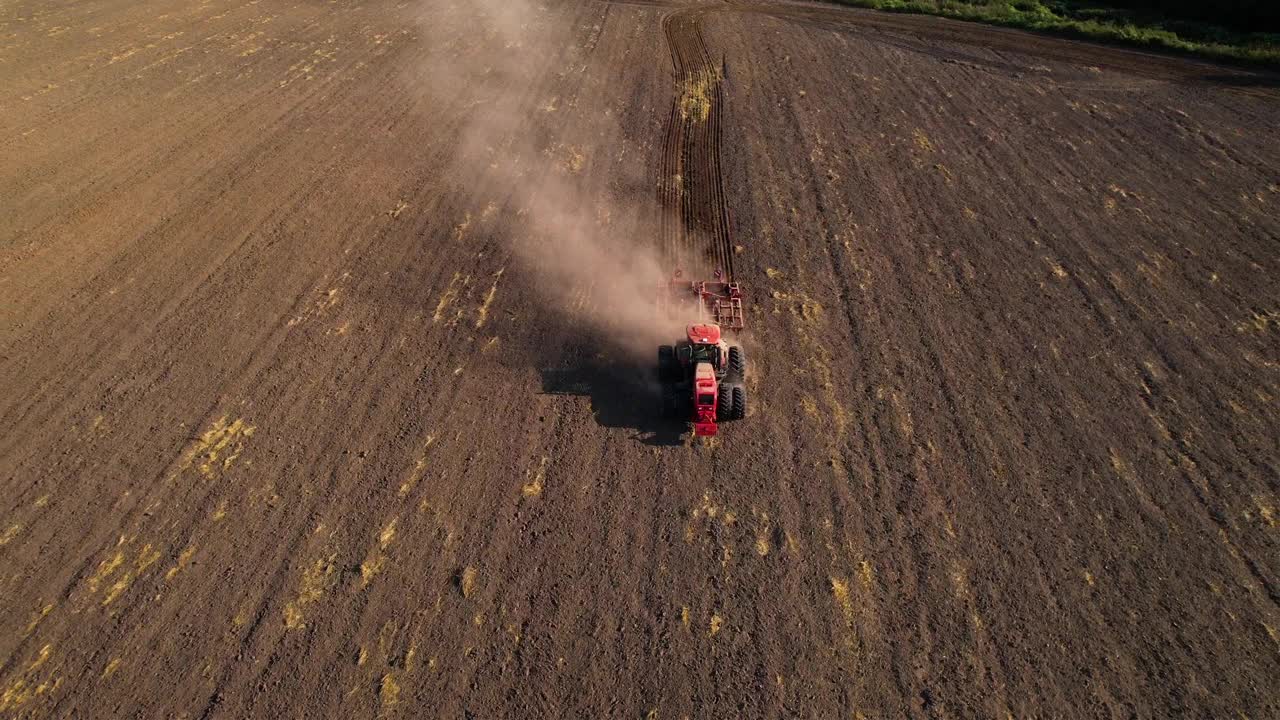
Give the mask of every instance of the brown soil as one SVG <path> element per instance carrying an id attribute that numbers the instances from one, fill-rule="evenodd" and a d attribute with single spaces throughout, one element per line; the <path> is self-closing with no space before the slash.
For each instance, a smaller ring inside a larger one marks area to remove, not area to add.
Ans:
<path id="1" fill-rule="evenodd" d="M 484 58 L 503 50 L 455 3 L 92 2 L 9 3 L 0 8 L 0 559 L 0 715 L 26 717 L 1207 717 L 1280 716 L 1280 432 L 1280 101 L 1274 76 L 940 20 L 790 4 L 552 2 L 539 18 L 572 40 L 527 60 L 531 81 L 505 89 L 523 111 L 510 132 L 537 143 L 544 165 L 526 171 L 578 188 L 582 211 L 614 235 L 645 234 L 668 261 L 730 270 L 749 290 L 752 414 L 701 445 L 659 419 L 648 367 L 582 328 L 572 305 L 592 302 L 590 282 L 555 307 L 510 246 L 526 227 L 510 174 L 459 176 L 454 151 L 486 107 L 481 91 L 417 92 L 438 56 Z"/>

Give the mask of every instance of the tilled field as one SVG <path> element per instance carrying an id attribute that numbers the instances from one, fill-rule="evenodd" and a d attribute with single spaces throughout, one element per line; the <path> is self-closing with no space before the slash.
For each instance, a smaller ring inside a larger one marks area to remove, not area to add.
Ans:
<path id="1" fill-rule="evenodd" d="M 468 3 L 19 1 L 0 3 L 0 716 L 32 717 L 939 717 L 1272 717 L 1280 715 L 1280 403 L 1280 98 L 1274 76 L 937 20 L 793 4 L 616 2 Z M 592 271 L 613 261 L 558 250 L 557 227 L 597 240 L 589 250 L 734 275 L 748 291 L 751 415 L 706 444 L 658 418 L 651 361 L 610 317 L 628 279 Z"/>

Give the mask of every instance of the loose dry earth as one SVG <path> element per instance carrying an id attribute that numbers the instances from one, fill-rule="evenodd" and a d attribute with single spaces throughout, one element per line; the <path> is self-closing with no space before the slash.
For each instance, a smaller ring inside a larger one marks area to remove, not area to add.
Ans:
<path id="1" fill-rule="evenodd" d="M 553 29 L 568 40 L 548 53 L 505 42 L 464 2 L 5 0 L 0 9 L 0 707 L 3 717 L 859 717 L 1280 717 L 1280 172 L 1280 108 L 1275 77 L 942 21 L 798 5 L 547 2 L 524 33 Z M 730 267 L 749 292 L 752 414 L 709 444 L 691 444 L 658 419 L 648 367 L 579 319 L 610 277 L 547 294 L 541 270 L 516 256 L 540 200 L 518 184 L 571 186 L 577 217 L 696 268 Z M 498 91 L 519 113 L 503 132 L 540 150 L 515 171 L 499 146 L 478 173 L 459 172 L 456 151 Z M 515 56 L 527 74 L 520 84 L 434 84 L 438 64 Z"/>

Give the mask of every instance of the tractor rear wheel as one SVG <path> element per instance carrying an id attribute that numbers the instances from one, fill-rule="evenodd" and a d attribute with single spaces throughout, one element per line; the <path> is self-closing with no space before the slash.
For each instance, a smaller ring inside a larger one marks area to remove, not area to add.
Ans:
<path id="1" fill-rule="evenodd" d="M 680 405 L 676 387 L 671 385 L 665 385 L 663 389 L 662 399 L 663 403 L 663 416 L 669 419 L 675 419 L 680 417 Z"/>
<path id="2" fill-rule="evenodd" d="M 731 419 L 738 420 L 745 418 L 746 414 L 746 393 L 745 388 L 741 385 L 736 385 L 732 387 L 731 396 Z"/>
<path id="3" fill-rule="evenodd" d="M 739 380 L 745 379 L 746 369 L 746 360 L 744 351 L 741 346 L 735 345 L 729 348 L 728 362 L 729 372 L 732 376 Z"/>
<path id="4" fill-rule="evenodd" d="M 724 422 L 732 419 L 732 405 L 731 394 L 734 386 L 725 383 L 721 383 L 718 390 L 717 417 L 717 422 Z"/>
<path id="5" fill-rule="evenodd" d="M 673 346 L 667 345 L 661 345 L 658 350 L 658 370 L 659 380 L 665 383 L 673 380 L 674 370 L 676 363 L 675 355 Z"/>

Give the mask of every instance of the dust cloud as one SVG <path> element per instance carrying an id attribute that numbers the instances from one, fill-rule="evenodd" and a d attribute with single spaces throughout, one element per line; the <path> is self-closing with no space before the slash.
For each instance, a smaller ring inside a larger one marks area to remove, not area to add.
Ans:
<path id="1" fill-rule="evenodd" d="M 507 242 L 523 276 L 545 300 L 545 311 L 557 313 L 610 341 L 636 360 L 651 359 L 657 345 L 676 339 L 682 319 L 657 310 L 657 287 L 671 272 L 659 253 L 655 193 L 642 197 L 617 197 L 599 184 L 605 176 L 613 186 L 652 187 L 652 181 L 635 175 L 646 169 L 616 162 L 616 145 L 624 137 L 615 112 L 601 109 L 599 103 L 544 96 L 549 78 L 583 71 L 585 63 L 578 39 L 590 28 L 574 28 L 572 16 L 556 4 L 545 5 L 525 0 L 480 0 L 449 5 L 436 2 L 420 23 L 430 53 L 418 80 L 434 102 L 465 102 L 471 105 L 470 120 L 462 132 L 448 172 L 452 181 L 507 197 Z M 595 162 L 610 163 L 606 172 L 591 172 Z M 581 80 L 571 77 L 561 86 L 573 88 Z"/>

